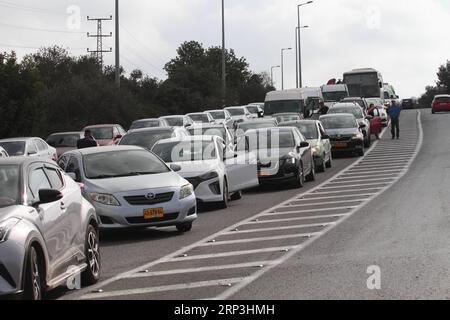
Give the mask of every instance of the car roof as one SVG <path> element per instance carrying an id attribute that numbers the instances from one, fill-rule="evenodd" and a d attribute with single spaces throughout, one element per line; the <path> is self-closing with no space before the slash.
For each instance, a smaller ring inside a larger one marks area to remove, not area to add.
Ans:
<path id="1" fill-rule="evenodd" d="M 224 108 L 224 110 L 237 109 L 243 109 L 247 107 L 245 106 L 230 106 L 232 107 L 228 107 Z"/>
<path id="2" fill-rule="evenodd" d="M 218 138 L 220 138 L 219 137 L 208 135 L 200 135 L 202 136 L 196 135 L 198 136 L 188 136 L 178 137 L 166 139 L 161 140 L 156 143 L 157 144 L 169 143 L 174 142 L 180 142 L 199 141 L 212 141 Z"/>
<path id="3" fill-rule="evenodd" d="M 160 119 L 164 119 L 175 118 L 183 118 L 186 116 L 182 115 L 170 115 L 168 116 L 164 116 L 160 117 Z"/>
<path id="4" fill-rule="evenodd" d="M 288 126 L 290 124 L 316 124 L 320 122 L 321 121 L 315 120 L 295 120 L 293 121 L 289 121 L 283 122 L 279 125 L 284 126 Z"/>
<path id="5" fill-rule="evenodd" d="M 282 131 L 286 132 L 291 131 L 298 128 L 292 127 L 272 127 L 270 128 L 265 128 L 253 129 L 246 132 L 246 135 L 250 133 L 260 132 L 269 131 Z"/>
<path id="6" fill-rule="evenodd" d="M 352 114 L 342 113 L 339 113 L 335 114 L 329 114 L 320 116 L 319 120 L 320 119 L 323 119 L 339 117 L 352 117 L 356 119 L 354 115 Z"/>
<path id="7" fill-rule="evenodd" d="M 204 115 L 207 113 L 205 112 L 194 112 L 192 113 L 185 114 L 188 116 L 191 115 Z"/>
<path id="8" fill-rule="evenodd" d="M 81 131 L 77 132 L 73 131 L 75 132 L 59 132 L 50 134 L 49 137 L 55 135 L 81 135 L 84 133 Z"/>
<path id="9" fill-rule="evenodd" d="M 216 124 L 212 123 L 210 124 L 204 123 L 206 124 L 197 124 L 199 123 L 192 125 L 188 128 L 190 129 L 203 128 L 225 128 L 225 125 L 223 124 Z"/>
<path id="10" fill-rule="evenodd" d="M 299 113 L 296 113 L 293 112 L 289 113 L 278 113 L 271 115 L 274 117 L 278 116 L 291 115 L 298 115 L 299 117 Z"/>
<path id="11" fill-rule="evenodd" d="M 261 123 L 273 123 L 278 121 L 276 119 L 272 119 L 266 118 L 268 119 L 259 119 L 249 120 L 242 122 L 241 121 L 238 125 L 248 124 Z"/>
<path id="12" fill-rule="evenodd" d="M 30 164 L 39 162 L 43 163 L 47 163 L 51 164 L 56 165 L 56 163 L 52 161 L 46 159 L 33 157 L 27 157 L 21 156 L 19 157 L 10 157 L 0 158 L 0 165 L 12 165 L 25 166 Z"/>
<path id="13" fill-rule="evenodd" d="M 363 109 L 358 104 L 354 103 L 338 103 L 334 105 L 333 105 L 331 109 L 348 108 L 358 108 Z"/>
<path id="14" fill-rule="evenodd" d="M 83 155 L 87 155 L 103 153 L 107 152 L 122 151 L 142 150 L 146 150 L 144 148 L 136 146 L 103 146 L 101 147 L 97 147 L 81 149 L 70 151 L 67 153 L 77 153 Z"/>
<path id="15" fill-rule="evenodd" d="M 133 121 L 133 123 L 143 122 L 148 121 L 158 121 L 161 119 L 155 118 L 147 118 L 145 119 L 141 119 Z"/>
<path id="16" fill-rule="evenodd" d="M 38 137 L 16 137 L 18 138 L 13 138 L 1 139 L 0 142 L 24 142 L 35 139 L 43 140 L 42 138 Z"/>
<path id="17" fill-rule="evenodd" d="M 365 98 L 361 97 L 347 97 L 341 100 L 345 101 L 358 100 L 365 100 Z"/>
<path id="18" fill-rule="evenodd" d="M 440 95 L 436 95 L 435 98 L 437 98 L 450 97 L 450 95 L 446 94 L 442 94 Z"/>
<path id="19" fill-rule="evenodd" d="M 88 129 L 103 128 L 107 127 L 120 126 L 119 124 L 100 124 L 96 125 L 90 125 L 85 127 L 82 131 L 86 131 Z"/>
<path id="20" fill-rule="evenodd" d="M 127 135 L 133 133 L 133 134 L 140 133 L 154 132 L 168 131 L 172 132 L 178 129 L 174 128 L 175 127 L 153 127 L 151 128 L 143 128 L 130 130 L 127 134 Z"/>

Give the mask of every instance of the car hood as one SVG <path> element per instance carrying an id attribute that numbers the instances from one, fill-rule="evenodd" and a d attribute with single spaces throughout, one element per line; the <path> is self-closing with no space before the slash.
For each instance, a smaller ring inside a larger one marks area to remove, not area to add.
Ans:
<path id="1" fill-rule="evenodd" d="M 359 133 L 359 130 L 356 128 L 346 128 L 342 129 L 327 129 L 327 131 L 328 135 L 332 136 L 341 135 L 354 135 Z"/>
<path id="2" fill-rule="evenodd" d="M 279 149 L 259 149 L 257 152 L 257 157 L 260 162 L 275 160 L 278 160 L 283 157 L 288 155 L 289 153 L 293 152 L 293 148 L 283 148 Z"/>
<path id="3" fill-rule="evenodd" d="M 0 208 L 0 222 L 1 222 L 11 217 L 16 217 L 20 218 L 23 216 L 23 212 L 22 212 L 24 207 L 19 205 L 12 205 L 14 206 L 3 207 L 5 208 Z"/>
<path id="4" fill-rule="evenodd" d="M 166 173 L 153 175 L 146 175 L 126 177 L 92 180 L 87 180 L 85 183 L 85 187 L 87 191 L 110 193 L 117 193 L 131 191 L 136 191 L 146 189 L 154 189 L 170 187 L 180 187 L 187 182 L 179 175 L 173 172 Z"/>
<path id="5" fill-rule="evenodd" d="M 193 177 L 198 176 L 211 171 L 219 169 L 218 168 L 218 164 L 216 160 L 207 160 L 203 161 L 183 162 L 176 162 L 172 163 L 178 165 L 182 168 L 181 169 L 178 173 L 182 176 L 185 177 Z"/>

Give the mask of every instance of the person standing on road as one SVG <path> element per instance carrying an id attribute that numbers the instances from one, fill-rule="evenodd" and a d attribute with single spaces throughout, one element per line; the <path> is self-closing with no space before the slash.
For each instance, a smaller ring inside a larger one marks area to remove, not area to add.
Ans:
<path id="1" fill-rule="evenodd" d="M 388 109 L 388 113 L 390 117 L 391 121 L 391 127 L 392 139 L 396 139 L 395 138 L 399 139 L 400 137 L 400 120 L 401 108 L 397 102 L 397 101 L 393 100 L 391 105 Z"/>
<path id="2" fill-rule="evenodd" d="M 89 129 L 85 131 L 85 136 L 83 139 L 79 139 L 77 142 L 77 149 L 83 149 L 93 147 L 97 147 L 98 145 L 98 144 L 92 134 L 91 129 L 90 131 Z"/>
<path id="3" fill-rule="evenodd" d="M 370 120 L 370 130 L 371 134 L 375 135 L 375 136 L 377 140 L 381 139 L 379 137 L 382 131 L 382 123 L 380 115 L 379 117 L 379 112 L 377 107 L 373 104 L 371 104 L 368 110 L 368 115 L 372 117 Z"/>

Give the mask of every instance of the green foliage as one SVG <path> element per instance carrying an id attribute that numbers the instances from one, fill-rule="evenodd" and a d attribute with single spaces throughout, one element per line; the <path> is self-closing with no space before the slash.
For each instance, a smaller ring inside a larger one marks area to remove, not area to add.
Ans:
<path id="1" fill-rule="evenodd" d="M 215 47 L 204 49 L 200 43 L 192 41 L 183 43 L 177 51 L 177 56 L 164 66 L 169 78 L 163 81 L 144 75 L 141 70 L 133 70 L 128 78 L 124 75 L 125 71 L 121 68 L 121 91 L 117 90 L 114 83 L 115 73 L 114 67 L 108 66 L 102 69 L 95 59 L 89 56 L 73 57 L 64 49 L 57 47 L 46 48 L 27 56 L 19 63 L 14 53 L 0 55 L 0 138 L 16 136 L 40 136 L 45 138 L 50 133 L 62 131 L 77 131 L 90 124 L 115 123 L 128 127 L 132 121 L 140 118 L 157 117 L 168 114 L 183 114 L 221 106 L 221 65 L 222 53 L 221 48 Z M 227 76 L 227 105 L 245 104 L 264 100 L 266 92 L 273 90 L 266 74 L 258 75 L 251 72 L 245 59 L 236 57 L 235 51 L 231 50 L 226 52 Z"/>
<path id="2" fill-rule="evenodd" d="M 419 104 L 424 107 L 430 107 L 435 95 L 444 94 L 450 94 L 450 61 L 447 61 L 446 64 L 440 66 L 439 70 L 437 74 L 438 80 L 435 86 L 427 86 L 426 91 L 419 100 Z"/>

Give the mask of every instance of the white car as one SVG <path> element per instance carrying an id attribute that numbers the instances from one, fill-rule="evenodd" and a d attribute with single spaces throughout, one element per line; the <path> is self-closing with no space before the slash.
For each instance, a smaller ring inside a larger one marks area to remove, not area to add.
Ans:
<path id="1" fill-rule="evenodd" d="M 172 127 L 188 127 L 194 124 L 190 117 L 181 115 L 172 115 L 170 116 L 165 116 L 158 118 L 168 124 L 167 125 L 167 126 Z"/>
<path id="2" fill-rule="evenodd" d="M 255 187 L 259 185 L 257 173 L 257 162 L 256 158 L 253 154 L 246 151 L 241 151 L 235 152 L 227 148 L 223 139 L 216 136 L 194 136 L 182 139 L 169 139 L 160 141 L 153 147 L 152 151 L 167 163 L 179 165 L 181 169 L 178 173 L 194 186 L 196 198 L 199 203 L 218 203 L 221 208 L 227 208 L 229 200 L 237 200 L 241 198 L 241 191 L 247 189 Z"/>
<path id="3" fill-rule="evenodd" d="M 205 112 L 201 112 L 197 113 L 190 113 L 186 115 L 186 116 L 190 118 L 194 124 L 205 124 L 212 123 L 214 122 L 214 118 L 209 114 Z"/>
<path id="4" fill-rule="evenodd" d="M 13 138 L 0 140 L 0 147 L 6 150 L 6 151 L 10 157 L 23 156 L 39 157 L 40 158 L 47 159 L 55 161 L 58 159 L 57 150 L 49 145 L 43 140 L 39 138 L 35 137 L 33 138 Z"/>
<path id="5" fill-rule="evenodd" d="M 187 129 L 191 136 L 203 136 L 207 135 L 212 136 L 218 136 L 224 140 L 229 148 L 234 149 L 234 140 L 235 140 L 233 135 L 227 127 L 223 124 L 196 124 Z"/>
<path id="6" fill-rule="evenodd" d="M 226 110 L 210 110 L 205 112 L 210 115 L 214 120 L 216 123 L 223 124 L 227 126 L 227 128 L 232 129 L 234 128 L 234 121 L 232 118 L 231 114 Z"/>
<path id="7" fill-rule="evenodd" d="M 226 110 L 231 114 L 232 118 L 235 122 L 236 123 L 243 122 L 253 118 L 258 118 L 253 115 L 252 115 L 248 109 L 244 106 L 239 106 L 235 107 L 228 107 L 223 110 Z"/>
<path id="8" fill-rule="evenodd" d="M 8 152 L 7 154 L 6 150 L 1 147 L 0 148 L 0 158 L 4 158 L 9 157 Z"/>

